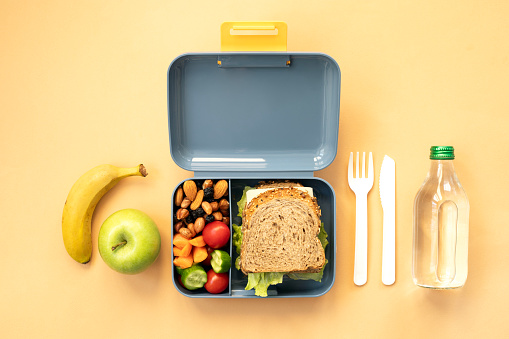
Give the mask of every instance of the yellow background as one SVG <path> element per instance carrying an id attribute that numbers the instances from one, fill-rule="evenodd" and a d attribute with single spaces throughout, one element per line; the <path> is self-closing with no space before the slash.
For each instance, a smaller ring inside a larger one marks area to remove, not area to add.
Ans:
<path id="1" fill-rule="evenodd" d="M 468 338 L 507 337 L 509 236 L 507 194 L 509 100 L 509 2 L 500 0 L 345 1 L 1 1 L 0 6 L 0 190 L 1 227 L 0 242 L 0 338 L 25 337 L 123 338 L 161 337 L 186 338 L 253 337 Z M 326 52 L 338 62 L 342 72 L 341 105 L 338 156 L 329 167 L 314 174 L 332 184 L 337 196 L 337 261 L 335 285 L 327 295 L 312 299 L 232 300 L 185 298 L 173 288 L 170 237 L 170 209 L 172 188 L 182 180 L 194 174 L 180 169 L 170 158 L 167 124 L 166 68 L 175 57 L 186 52 L 220 51 L 220 23 L 235 20 L 280 20 L 288 23 L 288 51 Z M 456 149 L 455 168 L 471 202 L 469 275 L 465 287 L 454 291 L 433 291 L 414 287 L 411 276 L 412 222 L 413 199 L 427 172 L 430 145 L 453 145 Z M 395 159 L 397 171 L 397 279 L 392 287 L 381 284 L 381 209 L 378 193 L 378 177 L 368 198 L 369 218 L 369 255 L 368 282 L 363 288 L 353 285 L 355 199 L 347 184 L 347 164 L 349 151 L 373 151 L 377 176 L 385 153 Z M 94 252 L 89 265 L 79 265 L 66 254 L 61 237 L 61 213 L 68 191 L 76 179 L 89 168 L 102 163 L 131 167 L 141 162 L 148 167 L 148 178 L 128 178 L 107 194 L 99 204 L 93 220 Z M 124 276 L 109 269 L 99 256 L 96 239 L 101 223 L 113 212 L 130 206 L 149 213 L 159 226 L 163 243 L 158 261 L 146 271 L 136 276 Z"/>

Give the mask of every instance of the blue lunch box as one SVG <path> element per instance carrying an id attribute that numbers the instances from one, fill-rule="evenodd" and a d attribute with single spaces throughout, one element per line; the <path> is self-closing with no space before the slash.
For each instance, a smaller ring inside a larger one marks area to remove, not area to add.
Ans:
<path id="1" fill-rule="evenodd" d="M 329 56 L 321 53 L 283 52 L 219 52 L 215 53 L 190 53 L 181 55 L 174 59 L 168 68 L 168 123 L 171 155 L 174 162 L 183 169 L 194 172 L 193 181 L 225 179 L 228 183 L 228 196 L 230 200 L 230 230 L 233 218 L 238 214 L 237 203 L 241 197 L 245 186 L 255 187 L 259 182 L 281 179 L 295 181 L 312 188 L 322 213 L 321 220 L 328 235 L 328 244 L 325 250 L 326 264 L 321 282 L 310 280 L 294 280 L 284 277 L 283 283 L 268 287 L 268 298 L 303 297 L 318 297 L 328 292 L 334 284 L 336 268 L 336 199 L 334 189 L 323 179 L 314 177 L 314 172 L 330 165 L 336 157 L 338 137 L 340 97 L 340 70 L 336 61 Z M 232 267 L 229 272 L 229 286 L 224 292 L 217 294 L 208 293 L 204 288 L 192 291 L 185 288 L 179 282 L 175 267 L 173 273 L 174 286 L 180 293 L 188 297 L 211 298 L 258 298 L 252 290 L 245 290 L 248 278 L 233 265 L 237 256 L 231 237 L 227 247 L 232 258 Z M 172 218 L 172 240 L 175 233 L 175 218 Z M 175 187 L 172 197 L 173 203 L 177 189 L 185 180 Z M 172 216 L 178 207 L 172 203 Z"/>

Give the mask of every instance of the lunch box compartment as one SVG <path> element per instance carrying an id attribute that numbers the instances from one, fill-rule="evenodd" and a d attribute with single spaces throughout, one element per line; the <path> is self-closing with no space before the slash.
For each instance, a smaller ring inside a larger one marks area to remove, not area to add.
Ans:
<path id="1" fill-rule="evenodd" d="M 321 217 L 327 236 L 328 243 L 325 249 L 325 255 L 328 261 L 324 269 L 322 281 L 318 282 L 311 280 L 293 280 L 284 275 L 282 284 L 270 286 L 268 290 L 268 296 L 275 297 L 316 297 L 324 294 L 332 287 L 335 277 L 335 246 L 336 242 L 335 235 L 335 198 L 331 186 L 323 180 L 318 178 L 286 178 L 291 181 L 301 183 L 304 187 L 313 187 L 313 192 L 321 209 Z M 232 297 L 254 296 L 254 290 L 245 290 L 247 283 L 247 277 L 233 266 L 238 255 L 233 245 L 232 250 L 231 293 Z M 231 181 L 231 197 L 234 202 L 231 206 L 231 212 L 233 216 L 238 215 L 238 207 L 236 202 L 240 200 L 245 186 L 255 187 L 261 180 L 251 179 L 235 179 Z"/>

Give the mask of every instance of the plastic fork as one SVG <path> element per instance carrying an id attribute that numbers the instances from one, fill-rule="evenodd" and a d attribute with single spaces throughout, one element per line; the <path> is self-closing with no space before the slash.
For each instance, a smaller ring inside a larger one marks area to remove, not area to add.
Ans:
<path id="1" fill-rule="evenodd" d="M 353 152 L 351 152 L 348 167 L 348 182 L 351 189 L 356 194 L 356 220 L 355 243 L 354 276 L 354 283 L 359 286 L 364 285 L 367 281 L 367 195 L 373 186 L 374 179 L 373 160 L 372 153 L 369 152 L 368 174 L 366 178 L 365 170 L 366 166 L 365 157 L 365 152 L 362 153 L 362 166 L 359 160 L 359 151 L 356 155 L 356 177 L 353 176 Z M 362 168 L 362 176 L 359 176 L 359 168 Z"/>

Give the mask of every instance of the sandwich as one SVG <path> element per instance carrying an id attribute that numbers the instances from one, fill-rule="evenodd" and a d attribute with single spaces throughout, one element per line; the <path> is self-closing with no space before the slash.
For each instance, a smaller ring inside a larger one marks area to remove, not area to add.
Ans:
<path id="1" fill-rule="evenodd" d="M 268 286 L 277 283 L 281 283 L 284 275 L 294 279 L 311 279 L 320 281 L 324 267 L 327 261 L 325 257 L 326 236 L 320 220 L 321 212 L 311 188 L 305 187 L 298 183 L 286 182 L 273 182 L 259 184 L 255 189 L 245 188 L 243 199 L 239 203 L 239 213 L 242 217 L 242 227 L 234 225 L 234 241 L 239 255 L 236 265 L 248 278 L 246 289 L 255 288 L 256 295 L 266 296 Z"/>

